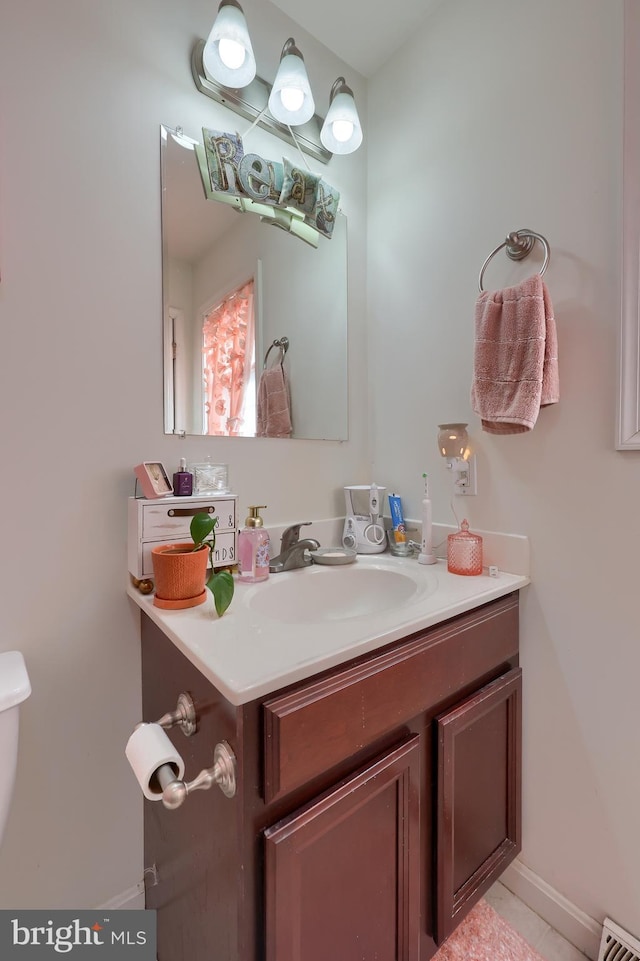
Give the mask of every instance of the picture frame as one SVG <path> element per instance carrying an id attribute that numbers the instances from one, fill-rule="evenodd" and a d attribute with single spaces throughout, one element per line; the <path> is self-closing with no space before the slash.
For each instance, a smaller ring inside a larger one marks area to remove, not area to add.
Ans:
<path id="1" fill-rule="evenodd" d="M 160 462 L 144 462 L 134 467 L 134 473 L 139 483 L 145 498 L 150 499 L 157 499 L 173 494 L 173 488 L 163 464 Z"/>

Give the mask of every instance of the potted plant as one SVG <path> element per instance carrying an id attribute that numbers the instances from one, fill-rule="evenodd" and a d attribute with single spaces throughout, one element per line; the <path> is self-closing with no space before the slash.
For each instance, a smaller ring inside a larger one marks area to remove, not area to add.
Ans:
<path id="1" fill-rule="evenodd" d="M 215 529 L 219 519 L 203 512 L 195 515 L 192 519 L 190 526 L 190 531 L 195 551 L 203 547 L 208 548 L 211 568 L 211 572 L 206 582 L 206 587 L 211 591 L 218 616 L 222 616 L 230 605 L 234 594 L 234 582 L 231 573 L 225 570 L 216 572 L 214 567 Z"/>
<path id="2" fill-rule="evenodd" d="M 232 575 L 227 571 L 216 572 L 213 566 L 213 554 L 215 546 L 215 527 L 219 519 L 203 512 L 193 516 L 190 526 L 191 542 L 183 542 L 161 545 L 152 549 L 152 556 L 156 586 L 154 604 L 165 609 L 183 609 L 199 605 L 205 601 L 207 588 L 212 592 L 217 614 L 222 617 L 231 602 L 235 590 Z M 211 572 L 207 579 L 207 563 L 211 560 Z"/>

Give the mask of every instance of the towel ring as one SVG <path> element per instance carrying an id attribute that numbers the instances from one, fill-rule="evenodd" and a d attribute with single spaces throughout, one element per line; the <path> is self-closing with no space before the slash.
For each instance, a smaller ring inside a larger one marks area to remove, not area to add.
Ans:
<path id="1" fill-rule="evenodd" d="M 282 365 L 284 358 L 289 347 L 289 341 L 288 337 L 285 336 L 275 339 L 269 347 L 265 355 L 263 366 L 266 368 L 267 361 L 269 354 L 274 347 L 278 348 L 280 351 L 280 357 L 278 362 Z"/>
<path id="2" fill-rule="evenodd" d="M 511 260 L 516 261 L 524 259 L 532 250 L 536 240 L 540 241 L 544 251 L 544 261 L 539 272 L 541 276 L 545 273 L 550 259 L 550 247 L 545 237 L 533 231 L 526 229 L 510 232 L 505 241 L 496 247 L 489 255 L 482 266 L 479 277 L 479 289 L 482 293 L 484 289 L 482 285 L 483 277 L 488 264 L 499 251 L 506 247 L 506 254 Z"/>

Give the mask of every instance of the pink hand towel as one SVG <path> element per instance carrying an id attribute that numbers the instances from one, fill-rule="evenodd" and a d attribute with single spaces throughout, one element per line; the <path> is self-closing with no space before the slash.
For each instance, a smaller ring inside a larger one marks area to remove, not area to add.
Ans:
<path id="1" fill-rule="evenodd" d="M 515 286 L 492 292 L 482 291 L 476 301 L 474 367 L 471 395 L 472 408 L 481 418 L 483 431 L 495 434 L 511 434 L 529 431 L 534 428 L 540 408 L 559 401 L 559 387 L 557 337 L 552 305 L 548 290 L 540 275 L 535 274 Z"/>
<path id="2" fill-rule="evenodd" d="M 290 394 L 288 381 L 284 369 L 279 363 L 270 368 L 263 370 L 258 387 L 257 408 L 257 436 L 268 437 L 290 437 L 292 432 L 292 425 L 290 409 Z"/>

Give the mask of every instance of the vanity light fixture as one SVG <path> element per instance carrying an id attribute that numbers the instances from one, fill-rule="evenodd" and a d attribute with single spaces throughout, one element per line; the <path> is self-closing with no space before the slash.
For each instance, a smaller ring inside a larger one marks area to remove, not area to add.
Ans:
<path id="1" fill-rule="evenodd" d="M 441 456 L 447 460 L 447 467 L 452 473 L 454 480 L 454 491 L 458 494 L 476 494 L 475 458 L 469 447 L 469 440 L 466 423 L 451 423 L 438 425 L 438 445 Z"/>
<path id="2" fill-rule="evenodd" d="M 302 55 L 293 38 L 287 40 L 282 50 L 279 67 L 273 85 L 256 75 L 256 64 L 243 11 L 237 0 L 221 0 L 218 15 L 207 40 L 197 40 L 193 48 L 191 62 L 192 74 L 198 90 L 251 122 L 262 127 L 323 163 L 327 163 L 335 152 L 345 154 L 355 151 L 362 141 L 362 132 L 352 91 L 341 76 L 333 85 L 327 123 L 315 113 L 314 100 Z"/>
<path id="3" fill-rule="evenodd" d="M 362 144 L 363 135 L 355 103 L 353 92 L 346 82 L 344 77 L 339 77 L 333 84 L 330 94 L 330 107 L 324 122 L 320 135 L 322 144 L 334 154 L 348 154 L 353 152 Z"/>
<path id="4" fill-rule="evenodd" d="M 203 63 L 206 73 L 213 79 L 223 84 L 237 88 L 243 88 L 252 82 L 256 73 L 256 63 L 243 10 L 237 0 L 221 0 L 217 16 L 203 50 Z"/>

